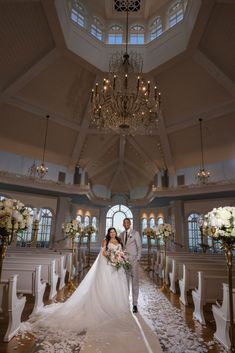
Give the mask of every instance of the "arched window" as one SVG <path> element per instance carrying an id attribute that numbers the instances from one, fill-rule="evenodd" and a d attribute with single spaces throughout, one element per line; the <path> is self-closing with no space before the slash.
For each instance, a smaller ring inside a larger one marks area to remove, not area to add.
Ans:
<path id="1" fill-rule="evenodd" d="M 108 38 L 108 44 L 122 44 L 123 40 L 123 30 L 121 26 L 117 25 L 112 25 L 114 26 L 111 26 L 109 31 Z"/>
<path id="2" fill-rule="evenodd" d="M 186 6 L 186 2 L 184 0 L 180 0 L 172 4 L 168 11 L 168 24 L 170 28 L 174 26 L 183 19 L 184 15 L 184 11 Z"/>
<path id="3" fill-rule="evenodd" d="M 140 25 L 132 25 L 130 29 L 130 44 L 144 44 L 144 27 Z"/>
<path id="4" fill-rule="evenodd" d="M 157 220 L 157 225 L 163 224 L 164 223 L 164 219 L 162 217 L 158 217 Z"/>
<path id="5" fill-rule="evenodd" d="M 91 237 L 91 242 L 96 242 L 96 235 L 98 230 L 97 217 L 92 217 L 92 225 L 96 230 L 97 231 L 93 233 Z"/>
<path id="6" fill-rule="evenodd" d="M 78 214 L 76 218 L 76 219 L 81 225 L 82 221 L 82 216 Z"/>
<path id="7" fill-rule="evenodd" d="M 155 39 L 161 35 L 162 33 L 162 24 L 161 19 L 158 15 L 157 19 L 156 17 L 152 23 L 151 22 L 150 29 L 150 41 L 154 40 Z"/>
<path id="8" fill-rule="evenodd" d="M 128 219 L 129 217 L 132 223 L 133 219 L 133 216 L 131 210 L 127 207 L 123 205 L 115 205 L 107 212 L 106 219 L 106 234 L 109 227 L 115 227 L 117 231 L 118 235 L 119 234 L 122 232 L 123 228 L 123 219 L 127 217 Z"/>
<path id="9" fill-rule="evenodd" d="M 9 197 L 5 195 L 0 195 L 0 201 L 5 200 L 3 199 L 8 199 Z"/>
<path id="10" fill-rule="evenodd" d="M 154 229 L 155 225 L 155 218 L 151 217 L 149 221 L 149 224 L 150 228 Z"/>
<path id="11" fill-rule="evenodd" d="M 85 11 L 84 7 L 81 3 L 81 2 L 77 0 L 73 0 L 71 10 L 70 16 L 71 20 L 77 24 L 82 27 L 85 27 Z"/>
<path id="12" fill-rule="evenodd" d="M 50 241 L 52 228 L 52 224 L 53 216 L 51 210 L 47 208 L 42 208 L 41 211 L 41 218 L 39 224 L 38 236 L 37 241 L 37 247 L 48 247 Z"/>
<path id="13" fill-rule="evenodd" d="M 198 219 L 200 215 L 196 213 L 193 213 L 188 216 L 188 240 L 189 250 L 192 251 L 197 252 L 200 248 L 200 246 L 198 245 L 200 242 L 200 231 L 198 221 Z"/>
<path id="14" fill-rule="evenodd" d="M 143 234 L 144 229 L 147 228 L 148 224 L 147 222 L 147 218 L 142 218 L 141 222 L 141 226 L 142 242 L 143 244 L 147 244 L 147 236 Z"/>
<path id="15" fill-rule="evenodd" d="M 90 217 L 86 215 L 84 218 L 84 225 L 85 227 L 89 225 L 90 223 Z"/>
<path id="16" fill-rule="evenodd" d="M 33 227 L 33 222 L 27 229 L 27 230 L 24 231 L 17 236 L 16 245 L 16 246 L 23 247 L 27 246 L 27 242 L 31 241 L 32 239 Z M 33 217 L 33 214 L 34 212 L 32 207 L 28 207 L 26 206 L 29 212 L 31 217 Z M 30 246 L 29 242 L 28 245 L 29 246 Z"/>
<path id="17" fill-rule="evenodd" d="M 100 22 L 99 18 L 95 17 L 93 19 L 93 23 L 91 25 L 91 34 L 99 40 L 102 41 L 103 37 L 103 25 L 101 21 Z"/>

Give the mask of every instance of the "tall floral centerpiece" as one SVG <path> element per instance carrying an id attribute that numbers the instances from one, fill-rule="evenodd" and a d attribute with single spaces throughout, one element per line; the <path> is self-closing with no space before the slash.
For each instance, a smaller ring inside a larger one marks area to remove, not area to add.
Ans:
<path id="1" fill-rule="evenodd" d="M 148 264 L 146 269 L 145 270 L 149 272 L 153 270 L 151 266 L 151 239 L 155 239 L 156 235 L 156 233 L 154 229 L 150 227 L 148 227 L 143 230 L 143 235 L 147 236 L 148 255 Z"/>
<path id="2" fill-rule="evenodd" d="M 76 264 L 77 260 L 75 257 L 76 253 L 75 249 L 76 243 L 76 237 L 77 239 L 80 235 L 80 234 L 82 231 L 80 224 L 78 221 L 79 220 L 74 219 L 69 222 L 66 222 L 62 224 L 62 229 L 66 237 L 68 237 L 72 242 L 72 253 L 71 270 L 70 270 L 68 282 L 68 286 L 70 290 L 74 290 L 76 287 L 73 282 L 72 280 L 73 276 L 73 272 L 74 264 L 76 268 Z"/>
<path id="3" fill-rule="evenodd" d="M 215 208 L 204 216 L 203 228 L 204 234 L 210 237 L 216 241 L 221 241 L 221 247 L 225 252 L 226 261 L 228 272 L 229 298 L 230 316 L 230 332 L 231 348 L 231 352 L 235 352 L 235 334 L 234 321 L 233 304 L 232 281 L 232 269 L 233 251 L 235 248 L 235 207 L 223 207 Z"/>
<path id="4" fill-rule="evenodd" d="M 167 289 L 166 280 L 166 263 L 167 247 L 167 243 L 170 237 L 173 237 L 173 229 L 171 225 L 172 224 L 166 223 L 161 223 L 163 224 L 159 224 L 156 228 L 156 236 L 162 239 L 162 240 L 164 244 L 164 262 L 163 266 L 164 270 L 163 281 L 163 285 L 161 289 L 162 291 Z"/>
<path id="5" fill-rule="evenodd" d="M 2 271 L 2 267 L 3 261 L 5 257 L 8 245 L 10 245 L 13 241 L 15 236 L 19 233 L 25 230 L 32 225 L 32 218 L 28 209 L 24 205 L 23 203 L 17 200 L 13 199 L 7 199 L 7 198 L 0 201 L 0 281 L 1 279 Z"/>

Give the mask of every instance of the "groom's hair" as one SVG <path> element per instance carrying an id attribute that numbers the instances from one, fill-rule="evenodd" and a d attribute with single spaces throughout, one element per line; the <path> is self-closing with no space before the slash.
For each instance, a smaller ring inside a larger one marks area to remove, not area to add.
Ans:
<path id="1" fill-rule="evenodd" d="M 130 218 L 127 217 L 123 219 L 123 222 L 127 220 L 128 221 L 131 223 L 131 222 Z"/>

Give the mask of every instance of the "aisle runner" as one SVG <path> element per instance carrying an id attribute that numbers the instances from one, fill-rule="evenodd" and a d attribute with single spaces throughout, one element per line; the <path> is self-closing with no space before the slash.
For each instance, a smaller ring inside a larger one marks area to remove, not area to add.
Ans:
<path id="1" fill-rule="evenodd" d="M 157 335 L 164 352 L 171 353 L 192 353 L 199 352 L 197 353 L 208 352 L 214 345 L 214 340 L 207 344 L 203 343 L 203 339 L 198 337 L 196 333 L 187 326 L 180 310 L 172 306 L 172 305 L 164 295 L 156 287 L 156 285 L 141 271 L 139 305 L 140 313 L 143 317 L 146 320 Z M 225 353 L 226 351 L 220 346 L 220 352 Z"/>

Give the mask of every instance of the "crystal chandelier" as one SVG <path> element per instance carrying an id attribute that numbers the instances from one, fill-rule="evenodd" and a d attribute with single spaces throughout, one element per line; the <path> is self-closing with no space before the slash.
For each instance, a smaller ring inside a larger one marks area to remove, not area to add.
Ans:
<path id="1" fill-rule="evenodd" d="M 42 162 L 40 166 L 37 166 L 36 170 L 38 177 L 42 179 L 46 174 L 48 171 L 48 167 L 46 167 L 44 163 L 45 155 L 46 146 L 47 138 L 48 129 L 49 115 L 46 115 L 46 128 L 44 142 L 43 151 Z"/>
<path id="2" fill-rule="evenodd" d="M 111 57 L 109 64 L 109 70 L 108 77 L 104 78 L 101 84 L 97 83 L 91 93 L 91 120 L 93 125 L 103 130 L 112 131 L 123 134 L 150 133 L 153 129 L 157 127 L 161 101 L 161 94 L 158 90 L 157 85 L 150 82 L 141 77 L 143 65 L 143 60 L 140 54 L 133 52 L 128 53 L 128 25 L 129 1 L 127 0 L 126 5 L 126 40 L 125 51 L 114 53 Z"/>
<path id="3" fill-rule="evenodd" d="M 210 176 L 210 172 L 205 170 L 204 165 L 204 159 L 203 146 L 202 129 L 202 121 L 203 121 L 200 117 L 199 119 L 200 133 L 200 137 L 201 155 L 201 167 L 198 172 L 197 175 L 198 182 L 201 184 L 205 184 L 207 183 Z"/>

